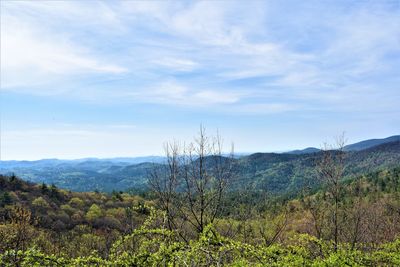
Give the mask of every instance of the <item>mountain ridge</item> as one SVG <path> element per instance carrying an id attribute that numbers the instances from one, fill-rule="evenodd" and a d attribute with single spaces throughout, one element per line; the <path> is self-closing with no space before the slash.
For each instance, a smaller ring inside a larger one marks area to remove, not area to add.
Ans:
<path id="1" fill-rule="evenodd" d="M 395 141 L 400 141 L 400 135 L 395 135 L 384 138 L 379 138 L 369 139 L 361 141 L 344 146 L 344 150 L 347 151 L 358 151 L 370 148 L 371 147 L 378 145 Z M 282 153 L 295 154 L 302 154 L 315 153 L 320 151 L 323 150 L 315 147 L 307 147 L 307 148 L 288 151 Z"/>
<path id="2" fill-rule="evenodd" d="M 36 165 L 31 162 L 25 162 L 21 165 L 0 164 L 0 173 L 7 174 L 14 173 L 26 180 L 38 183 L 44 182 L 49 184 L 53 183 L 60 187 L 76 191 L 92 191 L 97 190 L 110 192 L 114 190 L 143 189 L 147 187 L 147 179 L 149 171 L 156 165 L 161 164 L 145 162 L 134 164 L 116 161 L 98 161 L 94 160 L 84 161 L 51 161 L 42 160 Z M 239 188 L 244 185 L 252 186 L 254 190 L 265 190 L 276 192 L 297 191 L 306 181 L 315 183 L 316 176 L 314 168 L 320 152 L 312 153 L 256 153 L 232 159 L 239 176 L 235 186 Z M 400 141 L 395 141 L 378 144 L 363 150 L 347 151 L 349 158 L 347 175 L 354 174 L 360 174 L 388 167 L 396 167 L 400 165 Z M 394 140 L 392 138 L 386 140 Z"/>
<path id="3" fill-rule="evenodd" d="M 370 148 L 381 144 L 393 142 L 400 142 L 400 135 L 394 135 L 389 137 L 378 139 L 371 139 L 365 140 L 355 143 L 347 145 L 344 148 L 345 151 L 358 151 Z"/>

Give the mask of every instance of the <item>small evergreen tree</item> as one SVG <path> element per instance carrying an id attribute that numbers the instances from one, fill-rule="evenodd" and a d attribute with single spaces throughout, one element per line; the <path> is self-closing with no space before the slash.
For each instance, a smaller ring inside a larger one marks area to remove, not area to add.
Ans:
<path id="1" fill-rule="evenodd" d="M 0 197 L 0 206 L 3 207 L 6 205 L 8 205 L 12 203 L 12 199 L 9 193 L 8 192 L 4 192 Z"/>

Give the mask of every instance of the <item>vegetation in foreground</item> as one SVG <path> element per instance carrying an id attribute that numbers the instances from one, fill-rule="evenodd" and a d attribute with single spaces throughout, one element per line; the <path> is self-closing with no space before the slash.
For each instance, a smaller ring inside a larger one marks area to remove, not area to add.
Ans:
<path id="1" fill-rule="evenodd" d="M 336 250 L 333 240 L 332 202 L 325 190 L 286 202 L 261 204 L 262 196 L 256 195 L 247 198 L 248 202 L 237 206 L 227 215 L 221 216 L 212 223 L 206 225 L 200 233 L 185 223 L 180 231 L 168 228 L 166 211 L 156 208 L 158 202 L 126 194 L 74 193 L 42 185 L 29 184 L 14 177 L 0 177 L 2 188 L 7 190 L 1 194 L 1 206 L 2 222 L 0 226 L 1 266 L 157 266 L 161 265 L 182 266 L 209 266 L 214 265 L 249 266 L 398 266 L 400 262 L 400 239 L 396 238 L 400 231 L 400 168 L 364 176 L 347 184 L 340 202 L 340 222 L 339 241 Z"/>
<path id="2" fill-rule="evenodd" d="M 152 193 L 140 196 L 117 192 L 111 194 L 70 192 L 56 187 L 25 182 L 14 176 L 0 176 L 0 238 L 1 266 L 400 266 L 400 167 L 392 168 L 353 177 L 345 176 L 346 154 L 340 141 L 336 148 L 324 151 L 314 167 L 321 186 L 317 191 L 312 187 L 303 187 L 299 195 L 292 197 L 277 197 L 265 192 L 247 188 L 230 190 L 229 186 L 237 179 L 232 162 L 221 156 L 221 144 L 219 138 L 207 138 L 202 131 L 195 143 L 182 147 L 177 143 L 167 144 L 167 168 L 154 168 L 149 175 L 149 183 Z"/>

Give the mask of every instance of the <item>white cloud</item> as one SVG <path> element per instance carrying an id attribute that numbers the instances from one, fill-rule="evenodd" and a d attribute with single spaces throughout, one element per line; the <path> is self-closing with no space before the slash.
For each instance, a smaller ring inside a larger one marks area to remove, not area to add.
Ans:
<path id="1" fill-rule="evenodd" d="M 168 69 L 185 72 L 188 72 L 194 70 L 198 65 L 197 63 L 191 60 L 185 59 L 174 58 L 164 57 L 166 58 L 157 59 L 152 62 L 153 63 L 159 66 L 164 67 Z"/>
<path id="2" fill-rule="evenodd" d="M 286 25 L 273 24 L 287 14 L 267 10 L 276 4 L 261 2 L 248 3 L 219 1 L 179 2 L 124 1 L 120 2 L 97 2 L 90 4 L 83 2 L 13 2 L 2 13 L 2 35 L 2 84 L 12 90 L 12 86 L 32 85 L 46 83 L 48 86 L 17 88 L 36 94 L 67 94 L 74 98 L 116 102 L 130 100 L 138 102 L 188 106 L 246 105 L 249 95 L 261 96 L 257 101 L 265 101 L 265 105 L 255 103 L 247 109 L 252 110 L 258 109 L 270 112 L 284 112 L 293 108 L 289 101 L 295 99 L 302 101 L 302 106 L 334 102 L 334 95 L 339 92 L 338 102 L 343 96 L 340 88 L 346 87 L 355 94 L 361 93 L 354 88 L 363 88 L 368 82 L 378 90 L 379 83 L 363 80 L 371 74 L 392 76 L 396 65 L 388 57 L 399 52 L 400 21 L 396 13 L 385 10 L 377 12 L 366 8 L 352 9 L 346 14 L 331 14 L 326 18 L 313 14 L 307 9 L 299 11 L 299 17 L 291 16 L 288 24 L 296 24 L 302 33 L 294 36 L 291 28 Z M 102 88 L 86 84 L 89 75 L 117 75 L 126 72 L 126 84 L 102 84 Z M 231 85 L 241 79 L 266 78 L 258 84 Z M 271 88 L 279 92 L 273 102 L 281 103 L 271 107 L 268 95 Z M 313 39 L 318 31 L 325 31 L 324 40 Z M 104 44 L 92 48 L 83 44 L 108 41 Z M 57 27 L 42 23 L 53 20 Z M 55 91 L 59 84 L 67 85 Z M 72 94 L 69 88 L 78 88 Z M 318 11 L 321 7 L 317 5 L 313 11 Z M 83 37 L 85 43 L 75 36 Z M 306 39 L 295 40 L 298 36 Z"/>
<path id="3" fill-rule="evenodd" d="M 231 92 L 225 92 L 208 90 L 204 90 L 199 92 L 198 92 L 193 95 L 195 102 L 197 99 L 201 101 L 199 102 L 204 102 L 208 104 L 222 104 L 220 103 L 226 104 L 230 104 L 239 102 L 241 97 L 240 94 L 235 93 Z"/>
<path id="4" fill-rule="evenodd" d="M 210 106 L 222 104 L 231 104 L 239 102 L 241 98 L 247 96 L 242 92 L 235 92 L 213 89 L 215 90 L 207 89 L 190 89 L 189 87 L 172 80 L 166 81 L 150 87 L 144 90 L 132 92 L 129 91 L 121 93 L 131 98 L 132 101 L 173 105 L 182 106 L 191 106 L 195 107 Z"/>
<path id="5" fill-rule="evenodd" d="M 109 29 L 115 32 L 117 30 L 125 30 L 125 26 L 121 23 L 118 12 L 114 10 L 113 6 L 100 1 L 93 1 L 89 2 L 83 1 L 28 1 L 8 1 L 2 3 L 3 10 L 2 11 L 3 14 L 11 15 L 26 20 L 40 22 L 42 27 L 40 28 L 51 28 L 59 24 L 69 24 L 66 26 L 77 25 L 83 27 L 95 27 L 105 31 Z M 48 22 L 50 19 L 52 23 L 49 26 Z"/>
<path id="6" fill-rule="evenodd" d="M 92 54 L 90 50 L 71 41 L 67 35 L 62 33 L 57 33 L 26 19 L 22 16 L 15 16 L 12 12 L 8 13 L 6 11 L 2 14 L 1 41 L 1 71 L 2 86 L 6 89 L 12 90 L 13 87 L 28 86 L 47 83 L 69 75 L 81 75 L 84 73 L 101 73 L 118 74 L 126 72 L 126 68 L 105 61 Z"/>
<path id="7" fill-rule="evenodd" d="M 293 111 L 299 108 L 299 106 L 297 105 L 292 105 L 284 103 L 253 103 L 251 104 L 244 104 L 233 107 L 231 111 L 234 111 L 238 113 L 245 114 L 253 115 L 256 114 L 273 114 L 286 112 Z"/>

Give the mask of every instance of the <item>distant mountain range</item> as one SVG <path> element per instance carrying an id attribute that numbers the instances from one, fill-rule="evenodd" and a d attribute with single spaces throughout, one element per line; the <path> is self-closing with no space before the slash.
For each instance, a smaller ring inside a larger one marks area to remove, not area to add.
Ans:
<path id="1" fill-rule="evenodd" d="M 8 167 L 13 166 L 11 167 L 30 166 L 44 166 L 64 164 L 76 164 L 96 162 L 106 162 L 113 163 L 118 165 L 133 164 L 137 164 L 146 162 L 153 163 L 161 163 L 165 162 L 165 157 L 161 156 L 145 156 L 141 157 L 127 157 L 105 158 L 93 158 L 95 157 L 68 160 L 60 159 L 44 159 L 31 161 L 23 160 L 17 161 L 19 160 L 0 161 L 0 171 L 2 167 Z"/>
<path id="2" fill-rule="evenodd" d="M 309 147 L 301 150 L 295 150 L 287 152 L 285 153 L 292 154 L 303 154 L 316 153 L 320 151 L 320 149 L 313 147 Z"/>
<path id="3" fill-rule="evenodd" d="M 99 159 L 90 158 L 75 160 L 69 160 L 47 159 L 35 161 L 0 161 L 0 174 L 7 174 L 14 173 L 23 179 L 38 183 L 44 182 L 50 184 L 54 184 L 60 187 L 76 191 L 91 191 L 96 190 L 109 192 L 115 190 L 142 189 L 146 188 L 148 173 L 154 166 L 161 166 L 165 161 L 165 157 L 155 156 L 148 157 Z M 256 153 L 248 155 L 242 155 L 233 159 L 235 165 L 237 176 L 234 183 L 234 187 L 240 188 L 244 186 L 253 188 L 255 190 L 266 190 L 279 193 L 297 192 L 307 184 L 312 185 L 317 183 L 315 168 L 315 163 L 320 153 L 318 148 L 307 148 L 302 150 L 296 150 L 284 153 Z M 350 176 L 400 166 L 400 135 L 386 138 L 367 140 L 346 146 L 345 148 L 348 154 L 346 165 L 346 175 Z"/>
<path id="4" fill-rule="evenodd" d="M 345 146 L 345 150 L 348 151 L 358 151 L 366 149 L 382 144 L 393 142 L 400 142 L 400 135 L 397 135 L 393 136 L 381 139 L 371 139 L 352 144 Z"/>
<path id="5" fill-rule="evenodd" d="M 400 141 L 400 135 L 396 135 L 390 137 L 379 139 L 372 139 L 366 140 L 345 146 L 344 149 L 346 151 L 358 151 L 366 149 L 375 146 L 386 143 Z M 310 147 L 300 150 L 295 150 L 287 152 L 285 153 L 294 154 L 302 154 L 315 153 L 320 151 L 322 150 L 314 147 Z"/>

